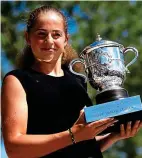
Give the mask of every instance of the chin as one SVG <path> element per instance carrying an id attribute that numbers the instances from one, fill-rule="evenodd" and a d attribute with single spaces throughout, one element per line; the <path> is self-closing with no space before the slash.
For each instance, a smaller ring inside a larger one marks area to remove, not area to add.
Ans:
<path id="1" fill-rule="evenodd" d="M 45 62 L 50 63 L 56 60 L 52 57 L 50 57 L 46 58 L 48 57 L 44 58 L 43 57 L 41 58 L 42 57 L 37 57 L 36 59 L 41 62 Z"/>

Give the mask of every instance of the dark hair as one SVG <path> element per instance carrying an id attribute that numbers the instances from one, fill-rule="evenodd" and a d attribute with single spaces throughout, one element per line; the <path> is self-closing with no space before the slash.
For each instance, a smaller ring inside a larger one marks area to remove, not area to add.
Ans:
<path id="1" fill-rule="evenodd" d="M 36 20 L 41 13 L 45 13 L 49 11 L 52 11 L 56 13 L 63 19 L 64 25 L 65 30 L 64 30 L 67 35 L 67 20 L 63 13 L 59 10 L 50 6 L 42 6 L 36 9 L 31 12 L 27 22 L 27 32 L 29 33 L 31 29 L 35 24 Z"/>
<path id="2" fill-rule="evenodd" d="M 34 26 L 38 17 L 40 14 L 45 12 L 52 11 L 56 13 L 63 19 L 64 27 L 65 34 L 67 35 L 67 20 L 63 13 L 59 10 L 50 6 L 42 6 L 36 9 L 31 12 L 27 21 L 27 33 L 30 33 L 31 30 Z M 26 44 L 22 52 L 17 55 L 17 67 L 22 68 L 28 68 L 32 66 L 35 60 L 31 47 L 27 45 Z M 67 44 L 67 46 L 65 48 L 65 52 L 63 54 L 62 61 L 62 65 L 68 65 L 71 60 L 75 58 L 78 58 L 78 54 L 77 53 L 71 46 L 72 45 Z M 77 71 L 79 71 L 80 67 L 77 63 L 74 67 Z"/>

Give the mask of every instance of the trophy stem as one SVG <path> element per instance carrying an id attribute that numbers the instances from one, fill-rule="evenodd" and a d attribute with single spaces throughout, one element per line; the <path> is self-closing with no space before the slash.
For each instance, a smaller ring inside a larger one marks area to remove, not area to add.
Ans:
<path id="1" fill-rule="evenodd" d="M 96 104 L 99 104 L 107 102 L 116 100 L 121 99 L 128 97 L 129 97 L 127 90 L 122 88 L 123 89 L 114 89 L 105 91 L 96 95 Z"/>

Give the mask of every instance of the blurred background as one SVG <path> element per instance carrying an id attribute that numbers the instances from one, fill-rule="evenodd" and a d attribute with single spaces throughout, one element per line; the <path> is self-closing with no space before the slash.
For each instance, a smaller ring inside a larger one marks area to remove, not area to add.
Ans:
<path id="1" fill-rule="evenodd" d="M 127 74 L 127 78 L 125 82 L 124 86 L 128 91 L 130 96 L 136 95 L 140 95 L 142 99 L 142 45 L 142 2 L 138 1 L 2 1 L 1 4 L 1 65 L 2 63 L 1 72 L 1 85 L 4 75 L 11 70 L 16 68 L 15 65 L 15 59 L 17 54 L 21 52 L 25 44 L 24 32 L 26 28 L 26 23 L 29 12 L 37 7 L 45 4 L 54 6 L 61 9 L 68 19 L 68 31 L 70 35 L 70 42 L 75 50 L 76 49 L 79 54 L 84 48 L 92 43 L 96 40 L 96 34 L 99 33 L 103 39 L 114 41 L 122 44 L 126 47 L 128 46 L 132 46 L 138 49 L 139 53 L 139 57 L 136 63 L 133 64 L 129 69 L 131 73 Z M 128 139 L 124 141 L 120 141 L 104 152 L 104 158 L 142 158 L 142 130 L 135 137 Z M 88 92 L 94 104 L 95 104 L 95 96 L 96 92 L 91 87 L 88 82 Z M 1 136 L 1 153 L 2 158 L 7 158 L 4 148 L 4 144 Z M 126 63 L 133 59 L 134 54 L 129 51 L 125 57 Z"/>

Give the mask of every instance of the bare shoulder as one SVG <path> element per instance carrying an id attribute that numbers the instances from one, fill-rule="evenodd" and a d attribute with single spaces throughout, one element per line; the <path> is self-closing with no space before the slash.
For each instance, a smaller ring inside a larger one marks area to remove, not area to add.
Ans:
<path id="1" fill-rule="evenodd" d="M 27 107 L 26 94 L 20 82 L 16 77 L 12 75 L 7 75 L 9 76 L 6 76 L 3 82 L 2 89 L 2 124 L 4 132 L 5 133 L 9 132 L 15 135 L 18 134 L 15 132 L 24 133 L 26 132 L 27 120 L 27 114 L 28 112 Z"/>
<path id="2" fill-rule="evenodd" d="M 15 91 L 18 90 L 24 93 L 25 93 L 23 88 L 19 80 L 13 75 L 9 75 L 7 76 L 6 76 L 3 82 L 2 88 L 2 92 L 5 91 L 9 90 L 8 91 L 8 92 L 12 92 L 14 89 Z"/>

